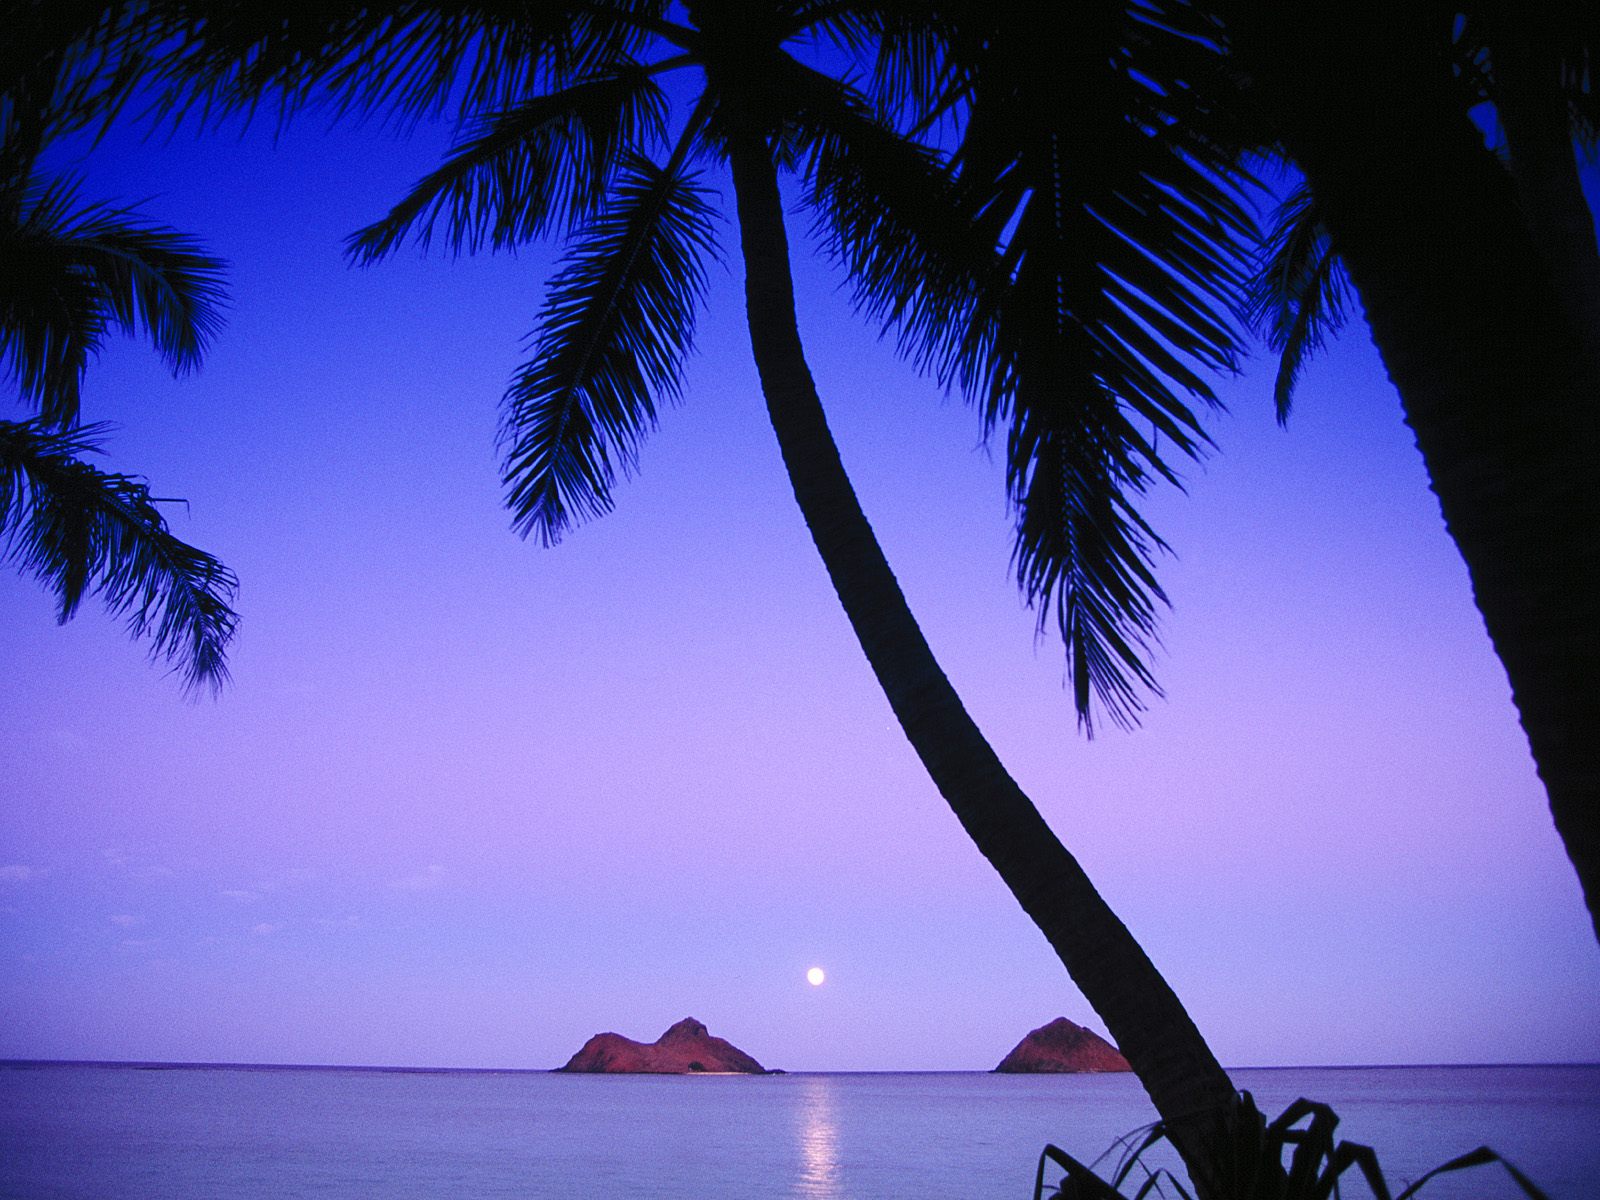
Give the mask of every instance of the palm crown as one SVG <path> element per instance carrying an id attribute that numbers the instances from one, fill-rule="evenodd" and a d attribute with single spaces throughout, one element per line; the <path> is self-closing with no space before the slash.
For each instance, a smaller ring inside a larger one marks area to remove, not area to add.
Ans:
<path id="1" fill-rule="evenodd" d="M 386 216 L 351 238 L 351 255 L 361 263 L 376 261 L 411 238 L 425 245 L 441 235 L 451 250 L 500 249 L 540 237 L 564 236 L 566 251 L 539 313 L 532 357 L 519 369 L 505 396 L 502 433 L 508 501 L 518 530 L 553 544 L 578 521 L 609 511 L 616 477 L 634 468 L 640 440 L 656 421 L 661 402 L 677 395 L 705 286 L 707 260 L 718 254 L 715 199 L 704 168 L 726 158 L 728 139 L 753 132 L 788 157 L 810 152 L 845 121 L 871 126 L 864 99 L 791 56 L 784 44 L 841 23 L 837 13 L 812 3 L 731 4 L 689 4 L 690 25 L 667 20 L 663 3 L 601 5 L 617 19 L 608 40 L 575 17 L 527 71 L 538 87 L 504 107 L 473 115 L 451 155 Z M 682 112 L 673 113 L 665 76 L 698 69 L 705 83 Z"/>

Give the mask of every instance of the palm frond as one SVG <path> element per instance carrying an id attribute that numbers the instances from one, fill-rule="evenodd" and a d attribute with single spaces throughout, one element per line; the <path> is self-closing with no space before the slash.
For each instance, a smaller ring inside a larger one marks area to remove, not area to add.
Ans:
<path id="1" fill-rule="evenodd" d="M 957 311 L 966 312 L 976 303 L 985 276 L 998 268 L 993 235 L 973 220 L 946 165 L 934 152 L 905 137 L 881 119 L 862 95 L 838 82 L 794 64 L 783 87 L 797 102 L 806 151 L 807 201 L 817 216 L 812 231 L 849 275 L 858 309 L 899 336 L 902 351 L 928 365 L 930 354 L 917 332 Z"/>
<path id="2" fill-rule="evenodd" d="M 796 36 L 825 42 L 837 48 L 829 69 L 839 78 L 866 89 L 880 112 L 908 114 L 912 124 L 924 111 L 934 85 L 942 54 L 942 23 L 940 14 L 922 0 L 794 0 L 783 7 Z"/>
<path id="3" fill-rule="evenodd" d="M 1064 640 L 1080 723 L 1092 733 L 1095 703 L 1118 724 L 1131 724 L 1155 683 L 1146 663 L 1163 594 L 1155 584 L 1151 557 L 1163 547 L 1133 503 L 1155 479 L 1178 482 L 1172 458 L 1198 456 L 1207 444 L 1196 410 L 1217 405 L 1211 375 L 1236 369 L 1245 254 L 1255 228 L 1241 195 L 1231 131 L 1216 121 L 1191 132 L 1187 120 L 1212 105 L 1188 81 L 1223 77 L 1209 27 L 1166 0 L 1079 9 L 1068 29 L 1039 26 L 1019 0 L 967 0 L 939 6 L 951 19 L 943 106 L 966 121 L 948 179 L 906 198 L 870 182 L 886 175 L 861 154 L 832 153 L 818 164 L 819 196 L 835 250 L 853 270 L 860 304 L 894 330 L 903 351 L 977 406 L 986 432 L 1007 429 L 1008 490 L 1017 516 L 1015 563 L 1023 594 L 1039 612 L 1052 614 Z"/>
<path id="4" fill-rule="evenodd" d="M 1117 726 L 1130 728 L 1145 705 L 1143 693 L 1163 694 L 1147 663 L 1156 642 L 1156 606 L 1168 602 L 1150 567 L 1154 554 L 1167 548 L 1137 511 L 1131 498 L 1145 492 L 1146 480 L 1119 475 L 1127 466 L 1080 431 L 1069 437 L 1047 427 L 1041 433 L 1028 427 L 1038 418 L 1025 414 L 1013 432 L 1012 441 L 1030 441 L 1026 456 L 1013 447 L 1010 454 L 1031 464 L 1027 478 L 1014 483 L 1016 519 L 1012 564 L 1023 598 L 1036 613 L 1041 634 L 1052 620 L 1065 648 L 1075 707 L 1086 734 L 1093 736 L 1095 701 Z"/>
<path id="5" fill-rule="evenodd" d="M 22 400 L 59 428 L 76 420 L 81 374 L 112 326 L 132 335 L 142 331 L 175 374 L 193 369 L 221 322 L 223 265 L 182 232 L 144 221 L 131 209 L 91 204 L 82 207 L 70 183 L 28 184 L 18 204 L 19 223 L 0 225 L 0 360 L 18 385 Z"/>
<path id="6" fill-rule="evenodd" d="M 159 110 L 177 119 L 196 112 L 204 122 L 275 103 L 281 120 L 306 107 L 329 107 L 336 116 L 377 114 L 403 127 L 456 106 L 461 112 L 506 109 L 529 94 L 628 60 L 648 38 L 646 24 L 664 13 L 664 0 L 569 0 L 530 5 L 519 0 L 496 0 L 440 5 L 423 0 L 391 0 L 376 4 L 337 0 L 312 6 L 218 5 L 198 0 L 147 0 L 148 20 L 162 29 L 171 48 L 153 72 L 165 89 Z"/>
<path id="7" fill-rule="evenodd" d="M 134 0 L 52 0 L 48 3 L 10 3 L 0 14 L 0 26 L 6 30 L 6 53 L 0 57 L 0 180 L 13 181 L 30 170 L 44 142 L 98 124 L 104 129 L 139 81 L 149 43 Z"/>
<path id="8" fill-rule="evenodd" d="M 551 284 L 537 321 L 535 355 L 518 373 L 506 394 L 502 428 L 503 472 L 515 527 L 523 537 L 537 531 L 544 545 L 554 544 L 573 523 L 609 512 L 616 471 L 632 471 L 641 438 L 657 419 L 657 400 L 677 397 L 682 360 L 692 341 L 696 312 L 705 288 L 704 260 L 716 252 L 711 205 L 694 177 L 635 158 L 628 161 L 615 186 L 612 203 L 577 240 Z"/>
<path id="9" fill-rule="evenodd" d="M 151 659 L 169 663 L 191 693 L 207 688 L 217 692 L 227 682 L 226 650 L 238 622 L 231 605 L 238 588 L 236 577 L 214 557 L 174 537 L 144 482 L 125 475 L 105 473 L 83 462 L 79 455 L 97 450 L 102 426 L 88 426 L 61 433 L 38 421 L 0 422 L 0 534 L 4 539 L 3 557 L 56 593 L 60 622 L 72 619 L 86 595 L 98 594 L 112 615 L 125 615 L 131 635 L 151 639 Z"/>
<path id="10" fill-rule="evenodd" d="M 354 234 L 348 241 L 348 253 L 360 264 L 370 264 L 396 249 L 411 234 L 425 248 L 442 222 L 447 242 L 454 251 L 472 253 L 485 246 L 501 250 L 591 217 L 600 208 L 622 155 L 663 139 L 667 105 L 660 87 L 640 68 L 630 68 L 583 81 L 479 120 L 470 134 L 383 219 Z"/>
<path id="11" fill-rule="evenodd" d="M 1545 1194 L 1521 1169 L 1483 1145 L 1428 1171 L 1396 1196 L 1390 1189 L 1375 1151 L 1368 1146 L 1335 1139 L 1339 1118 L 1329 1105 L 1300 1098 L 1269 1124 L 1248 1092 L 1241 1092 L 1220 1135 L 1212 1143 L 1203 1163 L 1211 1176 L 1204 1193 L 1232 1197 L 1273 1197 L 1279 1200 L 1325 1200 L 1342 1195 L 1345 1175 L 1358 1171 L 1367 1193 L 1377 1200 L 1410 1200 L 1438 1175 L 1499 1163 L 1527 1200 L 1548 1200 Z M 1151 1150 L 1174 1135 L 1168 1122 L 1160 1121 L 1117 1140 L 1122 1156 L 1109 1181 L 1101 1179 L 1092 1169 L 1050 1144 L 1043 1149 L 1035 1176 L 1034 1200 L 1045 1200 L 1045 1171 L 1050 1164 L 1064 1171 L 1053 1192 L 1060 1200 L 1121 1200 L 1123 1190 L 1135 1177 L 1140 1180 L 1131 1200 L 1162 1194 L 1168 1185 L 1182 1200 L 1189 1200 L 1192 1192 L 1165 1167 L 1151 1168 L 1144 1160 Z M 1283 1159 L 1286 1151 L 1291 1157 L 1286 1169 Z"/>
<path id="12" fill-rule="evenodd" d="M 1279 423 L 1286 422 L 1292 405 L 1293 391 L 1306 363 L 1345 322 L 1348 286 L 1343 269 L 1308 187 L 1301 183 L 1279 205 L 1255 275 L 1250 286 L 1247 316 L 1252 326 L 1281 357 L 1273 391 Z"/>

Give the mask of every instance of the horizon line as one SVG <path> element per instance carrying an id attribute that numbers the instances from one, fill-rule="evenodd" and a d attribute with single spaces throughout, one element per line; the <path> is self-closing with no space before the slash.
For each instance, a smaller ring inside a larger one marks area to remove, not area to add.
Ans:
<path id="1" fill-rule="evenodd" d="M 318 1063 L 189 1061 L 185 1060 L 0 1058 L 0 1069 L 52 1067 L 93 1067 L 160 1070 L 286 1070 L 434 1074 L 502 1074 L 649 1075 L 693 1077 L 700 1073 L 656 1072 L 563 1072 L 559 1068 L 440 1066 Z M 1561 1067 L 1600 1068 L 1600 1061 L 1521 1061 L 1513 1062 L 1455 1062 L 1234 1065 L 1223 1067 L 1228 1071 L 1477 1069 L 1543 1068 Z M 1132 1071 L 1032 1072 L 998 1073 L 992 1068 L 768 1069 L 763 1075 L 881 1075 L 950 1074 L 1042 1076 L 1133 1075 Z M 757 1076 L 753 1073 L 716 1073 L 719 1078 L 725 1074 Z"/>

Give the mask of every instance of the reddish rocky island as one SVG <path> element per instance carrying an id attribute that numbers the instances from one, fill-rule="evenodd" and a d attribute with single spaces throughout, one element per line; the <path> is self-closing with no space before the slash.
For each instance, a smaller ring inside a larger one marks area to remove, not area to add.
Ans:
<path id="1" fill-rule="evenodd" d="M 666 1074 L 719 1073 L 770 1074 L 758 1061 L 721 1038 L 711 1036 L 704 1024 L 692 1018 L 686 1018 L 672 1025 L 655 1043 L 641 1043 L 612 1032 L 596 1034 L 558 1071 L 576 1073 L 647 1073 Z"/>
<path id="2" fill-rule="evenodd" d="M 1129 1063 L 1114 1046 L 1093 1032 L 1064 1018 L 1058 1018 L 1028 1034 L 994 1069 L 994 1073 L 1056 1073 L 1123 1072 L 1131 1070 Z"/>

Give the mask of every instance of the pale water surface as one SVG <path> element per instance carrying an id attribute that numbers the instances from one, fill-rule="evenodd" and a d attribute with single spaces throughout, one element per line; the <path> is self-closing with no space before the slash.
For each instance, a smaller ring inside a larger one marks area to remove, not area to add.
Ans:
<path id="1" fill-rule="evenodd" d="M 977 1200 L 1027 1197 L 1040 1148 L 1049 1140 L 1087 1161 L 1154 1116 L 1136 1082 L 1129 1076 L 996 1076 L 981 1074 L 797 1074 L 763 1077 L 627 1077 L 478 1072 L 0 1064 L 0 1195 L 10 1200 L 227 1200 L 477 1198 L 659 1197 L 668 1200 L 754 1198 Z M 1342 1135 L 1377 1146 L 1391 1183 L 1414 1179 L 1430 1166 L 1486 1142 L 1519 1164 L 1559 1200 L 1600 1196 L 1600 1067 L 1539 1067 L 1238 1070 L 1233 1077 L 1272 1114 L 1300 1095 L 1331 1102 L 1343 1117 Z M 1434 1181 L 1424 1198 L 1519 1196 L 1497 1166 Z"/>

